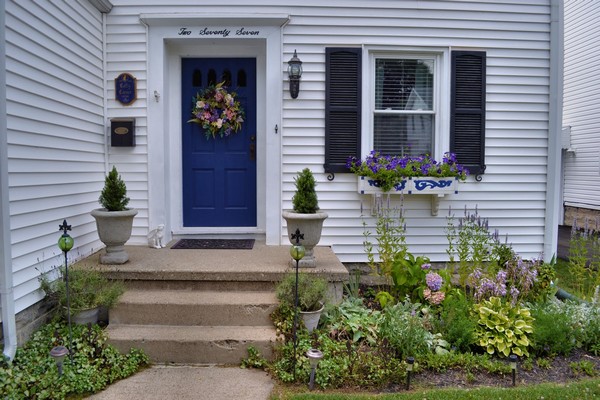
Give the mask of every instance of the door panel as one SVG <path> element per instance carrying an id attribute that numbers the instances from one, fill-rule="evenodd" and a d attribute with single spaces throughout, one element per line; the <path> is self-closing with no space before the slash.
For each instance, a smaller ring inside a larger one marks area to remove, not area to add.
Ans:
<path id="1" fill-rule="evenodd" d="M 182 127 L 183 227 L 241 227 L 256 226 L 256 159 L 255 154 L 256 132 L 256 59 L 246 58 L 190 58 L 182 60 Z M 228 92 L 235 91 L 245 115 L 241 130 L 227 137 L 206 138 L 200 125 L 186 122 L 190 119 L 193 105 L 192 98 L 210 84 L 218 83 L 227 80 Z"/>

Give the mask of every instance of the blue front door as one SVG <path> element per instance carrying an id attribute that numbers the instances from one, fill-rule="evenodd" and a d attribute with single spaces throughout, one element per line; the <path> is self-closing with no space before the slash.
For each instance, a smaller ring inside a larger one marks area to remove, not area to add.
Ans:
<path id="1" fill-rule="evenodd" d="M 256 202 L 256 60 L 252 58 L 183 58 L 182 63 L 182 127 L 183 227 L 253 227 L 257 225 Z M 201 125 L 186 122 L 192 118 L 193 97 L 209 85 L 224 82 L 230 92 L 236 92 L 245 116 L 241 129 L 227 137 L 219 137 L 207 139 Z"/>

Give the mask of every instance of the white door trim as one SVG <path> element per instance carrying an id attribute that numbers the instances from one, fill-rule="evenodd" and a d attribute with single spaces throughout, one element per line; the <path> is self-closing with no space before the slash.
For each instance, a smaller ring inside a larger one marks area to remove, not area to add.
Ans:
<path id="1" fill-rule="evenodd" d="M 260 233 L 264 233 L 268 244 L 279 244 L 280 238 L 281 201 L 281 138 L 274 126 L 281 126 L 283 67 L 281 45 L 281 18 L 265 19 L 277 26 L 263 26 L 253 27 L 253 18 L 244 19 L 245 31 L 258 31 L 261 37 L 227 38 L 219 37 L 201 38 L 196 34 L 205 28 L 206 19 L 191 20 L 187 17 L 185 27 L 193 34 L 180 36 L 182 20 L 162 17 L 153 19 L 146 16 L 141 20 L 148 25 L 148 76 L 147 80 L 148 124 L 148 157 L 149 227 L 165 223 L 166 240 L 170 240 L 173 234 Z M 181 126 L 181 57 L 255 57 L 257 61 L 257 131 L 259 139 L 257 143 L 257 228 L 184 228 L 182 223 Z M 208 31 L 226 29 L 230 32 L 236 32 L 236 26 L 227 27 L 208 25 Z M 264 15 L 259 22 L 265 22 Z"/>

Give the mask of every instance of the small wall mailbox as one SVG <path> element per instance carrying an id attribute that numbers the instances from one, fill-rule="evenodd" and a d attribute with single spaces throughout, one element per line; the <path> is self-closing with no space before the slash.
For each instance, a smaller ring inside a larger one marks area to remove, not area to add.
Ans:
<path id="1" fill-rule="evenodd" d="M 116 147 L 135 147 L 135 118 L 116 118 L 111 120 L 111 146 Z"/>

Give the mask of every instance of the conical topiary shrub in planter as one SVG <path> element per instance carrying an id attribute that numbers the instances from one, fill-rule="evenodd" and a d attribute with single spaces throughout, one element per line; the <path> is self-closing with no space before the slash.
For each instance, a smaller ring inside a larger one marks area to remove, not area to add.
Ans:
<path id="1" fill-rule="evenodd" d="M 129 202 L 125 184 L 114 165 L 112 169 L 106 177 L 104 187 L 99 198 L 99 201 L 103 208 L 93 210 L 91 214 L 96 220 L 97 229 L 100 240 L 106 245 L 105 254 L 100 255 L 100 262 L 103 264 L 122 264 L 128 261 L 129 257 L 124 248 L 125 243 L 129 240 L 132 230 L 133 219 L 138 212 L 137 210 L 125 208 Z"/>
<path id="2" fill-rule="evenodd" d="M 295 178 L 296 191 L 292 200 L 294 211 L 284 210 L 282 214 L 287 223 L 288 238 L 292 244 L 297 243 L 290 237 L 295 233 L 297 229 L 305 236 L 300 242 L 306 249 L 305 256 L 299 262 L 299 267 L 316 267 L 316 262 L 313 250 L 320 240 L 323 222 L 328 216 L 328 214 L 319 210 L 317 194 L 315 190 L 316 182 L 310 169 L 306 168 Z M 297 261 L 290 259 L 290 266 L 295 267 Z"/>

